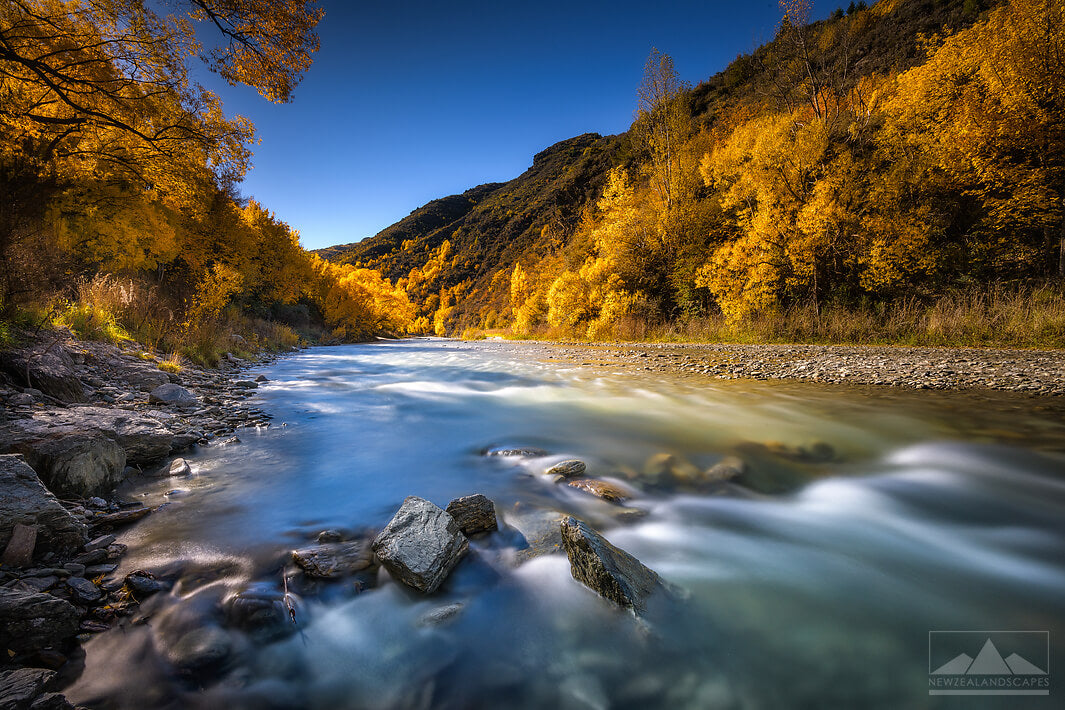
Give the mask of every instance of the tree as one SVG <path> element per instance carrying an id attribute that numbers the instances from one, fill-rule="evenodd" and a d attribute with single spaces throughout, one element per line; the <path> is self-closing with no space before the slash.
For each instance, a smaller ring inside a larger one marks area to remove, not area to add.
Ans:
<path id="1" fill-rule="evenodd" d="M 651 185 L 668 210 L 672 205 L 676 187 L 678 153 L 691 132 L 691 119 L 687 96 L 689 86 L 680 80 L 670 56 L 652 49 L 645 66 L 643 79 L 637 91 L 638 99 L 637 116 L 633 126 L 633 134 L 638 144 L 648 153 Z"/>

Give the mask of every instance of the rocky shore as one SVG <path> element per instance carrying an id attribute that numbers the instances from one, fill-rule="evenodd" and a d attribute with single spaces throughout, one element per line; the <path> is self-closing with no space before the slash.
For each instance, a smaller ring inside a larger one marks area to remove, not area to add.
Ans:
<path id="1" fill-rule="evenodd" d="M 572 344 L 551 344 L 523 342 L 506 344 L 533 349 L 546 359 L 588 366 L 635 368 L 642 371 L 696 375 L 719 379 L 787 379 L 836 384 L 854 384 L 942 390 L 985 389 L 1058 396 L 1065 395 L 1065 351 L 1010 350 L 958 348 L 736 344 Z"/>
<path id="2" fill-rule="evenodd" d="M 227 354 L 217 370 L 184 365 L 178 373 L 161 370 L 159 356 L 132 342 L 121 348 L 103 343 L 78 341 L 63 330 L 38 334 L 20 347 L 0 353 L 0 613 L 0 708 L 62 709 L 72 707 L 55 689 L 59 671 L 79 652 L 78 643 L 135 613 L 139 601 L 166 587 L 151 574 L 137 571 L 119 579 L 110 578 L 125 550 L 113 533 L 153 512 L 150 507 L 115 494 L 115 486 L 147 476 L 178 476 L 188 472 L 188 463 L 176 456 L 193 446 L 223 445 L 235 440 L 241 428 L 269 426 L 270 416 L 248 401 L 259 384 L 239 374 L 256 363 Z"/>

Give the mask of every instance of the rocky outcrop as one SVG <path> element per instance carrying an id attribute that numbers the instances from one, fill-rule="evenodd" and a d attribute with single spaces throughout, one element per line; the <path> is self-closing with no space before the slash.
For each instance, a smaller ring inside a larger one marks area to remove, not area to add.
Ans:
<path id="1" fill-rule="evenodd" d="M 32 710 L 41 706 L 35 703 L 49 686 L 53 683 L 57 673 L 49 670 L 34 668 L 23 668 L 0 672 L 0 710 Z M 47 707 L 63 707 L 61 704 Z"/>
<path id="2" fill-rule="evenodd" d="M 88 497 L 105 493 L 111 490 L 123 479 L 126 462 L 126 452 L 113 440 L 95 433 L 43 437 L 17 442 L 11 449 L 23 454 L 48 489 L 57 495 L 65 497 Z"/>
<path id="3" fill-rule="evenodd" d="M 74 361 L 64 347 L 56 342 L 48 346 L 41 346 L 31 349 L 0 353 L 0 368 L 24 386 L 36 389 L 60 401 L 67 403 L 87 402 L 84 387 L 75 370 Z"/>
<path id="4" fill-rule="evenodd" d="M 43 485 L 35 473 L 19 455 L 0 455 L 0 548 L 4 548 L 10 542 L 15 524 L 37 525 L 36 553 L 53 552 L 59 554 L 69 554 L 80 548 L 87 539 L 86 527 L 72 516 Z"/>
<path id="5" fill-rule="evenodd" d="M 171 383 L 167 383 L 159 386 L 151 390 L 149 394 L 149 403 L 154 403 L 181 407 L 196 406 L 198 402 L 197 398 L 190 391 L 179 385 Z"/>
<path id="6" fill-rule="evenodd" d="M 459 525 L 451 515 L 427 500 L 412 496 L 406 498 L 400 509 L 373 542 L 373 550 L 386 568 L 396 579 L 424 593 L 432 593 L 440 586 L 468 549 L 468 541 L 461 531 Z"/>
<path id="7" fill-rule="evenodd" d="M 0 451 L 11 451 L 17 446 L 22 452 L 28 449 L 35 451 L 48 446 L 48 442 L 70 436 L 86 436 L 111 439 L 124 450 L 127 464 L 140 465 L 152 462 L 167 456 L 171 451 L 174 435 L 154 418 L 120 409 L 100 407 L 79 407 L 63 410 L 50 410 L 34 413 L 33 417 L 12 421 L 6 429 L 0 432 Z"/>
<path id="8" fill-rule="evenodd" d="M 367 568 L 372 564 L 372 553 L 365 541 L 326 543 L 293 551 L 292 556 L 295 563 L 303 569 L 306 574 L 313 577 L 328 579 L 351 575 Z"/>
<path id="9" fill-rule="evenodd" d="M 0 587 L 0 649 L 9 649 L 17 652 L 38 650 L 59 645 L 77 633 L 80 615 L 77 609 L 70 603 L 49 594 L 25 592 Z"/>
<path id="10" fill-rule="evenodd" d="M 631 608 L 638 615 L 646 612 L 648 600 L 655 593 L 665 588 L 657 574 L 642 564 L 633 556 L 614 546 L 583 522 L 568 516 L 561 523 L 561 535 L 571 566 L 571 573 L 574 578 L 603 597 L 623 607 Z"/>
<path id="11" fill-rule="evenodd" d="M 498 526 L 494 503 L 483 494 L 476 494 L 452 500 L 445 509 L 455 520 L 464 534 L 468 536 L 478 533 L 496 530 Z"/>

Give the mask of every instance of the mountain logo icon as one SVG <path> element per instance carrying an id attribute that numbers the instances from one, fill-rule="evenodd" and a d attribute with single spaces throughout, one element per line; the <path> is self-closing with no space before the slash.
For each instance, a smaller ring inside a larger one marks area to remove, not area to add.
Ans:
<path id="1" fill-rule="evenodd" d="M 961 653 L 932 672 L 931 675 L 1047 675 L 1047 671 L 1040 668 L 1017 653 L 1011 653 L 1005 660 L 990 638 L 987 639 L 975 659 L 965 653 Z"/>

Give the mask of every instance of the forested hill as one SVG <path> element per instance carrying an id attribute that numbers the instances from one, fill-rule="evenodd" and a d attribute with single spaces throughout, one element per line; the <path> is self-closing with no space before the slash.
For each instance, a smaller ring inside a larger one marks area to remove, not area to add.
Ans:
<path id="1" fill-rule="evenodd" d="M 582 338 L 643 337 L 652 329 L 692 333 L 691 323 L 721 322 L 728 328 L 805 313 L 815 328 L 822 328 L 826 308 L 843 314 L 840 324 L 852 323 L 857 309 L 883 325 L 899 303 L 924 304 L 972 285 L 1023 283 L 1065 272 L 1065 0 L 890 0 L 841 8 L 824 21 L 810 22 L 808 2 L 788 0 L 775 38 L 693 89 L 681 82 L 669 56 L 653 50 L 635 94 L 636 119 L 627 133 L 605 139 L 591 133 L 558 144 L 537 155 L 530 170 L 512 181 L 432 202 L 373 238 L 325 251 L 329 259 L 379 269 L 404 288 L 419 312 L 412 330 L 456 334 L 472 329 L 508 329 L 510 333 Z"/>

